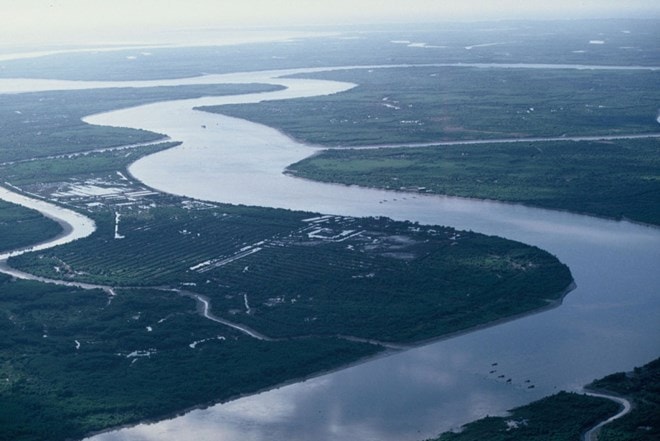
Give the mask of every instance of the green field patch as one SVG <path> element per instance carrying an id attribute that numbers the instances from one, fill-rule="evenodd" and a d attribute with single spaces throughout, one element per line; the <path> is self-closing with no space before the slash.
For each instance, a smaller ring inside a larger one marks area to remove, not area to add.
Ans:
<path id="1" fill-rule="evenodd" d="M 107 148 L 162 139 L 163 135 L 141 130 L 113 127 L 89 125 L 80 120 L 87 115 L 161 101 L 207 96 L 237 94 L 278 90 L 279 86 L 250 84 L 246 85 L 221 85 L 137 88 L 122 88 L 42 92 L 0 95 L 0 162 L 15 161 L 63 154 L 83 152 L 101 148 Z"/>
<path id="2" fill-rule="evenodd" d="M 37 188 L 46 184 L 102 177 L 112 176 L 116 178 L 118 170 L 124 174 L 127 167 L 141 157 L 174 147 L 180 143 L 164 142 L 137 147 L 100 152 L 88 152 L 41 159 L 36 159 L 0 165 L 0 175 L 4 181 L 10 182 L 16 186 L 38 192 Z"/>
<path id="3" fill-rule="evenodd" d="M 402 190 L 513 202 L 546 208 L 565 210 L 618 219 L 622 218 L 653 224 L 660 224 L 660 182 L 655 177 L 660 165 L 660 140 L 652 138 L 629 140 L 577 142 L 567 141 L 380 149 L 329 150 L 290 166 L 288 172 L 301 177 L 328 182 L 335 182 L 396 190 Z"/>
<path id="4" fill-rule="evenodd" d="M 357 83 L 357 88 L 335 95 L 251 104 L 203 107 L 205 110 L 247 119 L 274 127 L 303 142 L 328 146 L 354 146 L 458 140 L 590 135 L 608 135 L 657 132 L 657 103 L 660 96 L 660 73 L 649 71 L 599 71 L 568 69 L 519 69 L 452 67 L 410 67 L 402 68 L 360 69 L 304 74 L 304 77 L 329 79 Z"/>
<path id="5" fill-rule="evenodd" d="M 25 271 L 47 277 L 119 286 L 171 286 L 206 295 L 212 300 L 214 314 L 245 324 L 271 337 L 292 337 L 310 335 L 349 335 L 366 338 L 413 342 L 454 332 L 547 306 L 561 297 L 571 278 L 569 270 L 555 258 L 536 248 L 503 239 L 437 227 L 430 227 L 378 218 L 309 217 L 303 213 L 226 206 L 191 209 L 180 205 L 123 211 L 117 231 L 114 213 L 100 211 L 95 214 L 98 229 L 91 237 L 53 249 L 13 257 L 9 263 Z"/>

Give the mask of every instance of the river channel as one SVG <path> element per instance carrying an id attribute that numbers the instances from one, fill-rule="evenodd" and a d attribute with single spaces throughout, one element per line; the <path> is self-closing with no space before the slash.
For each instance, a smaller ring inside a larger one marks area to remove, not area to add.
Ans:
<path id="1" fill-rule="evenodd" d="M 183 145 L 142 159 L 131 166 L 131 173 L 146 184 L 163 191 L 213 201 L 286 208 L 353 216 L 386 216 L 496 235 L 536 245 L 554 254 L 570 267 L 578 286 L 558 308 L 374 360 L 311 379 L 189 413 L 173 419 L 100 434 L 88 439 L 97 441 L 194 439 L 199 440 L 420 440 L 487 415 L 501 414 L 506 410 L 560 390 L 577 390 L 595 378 L 643 364 L 660 355 L 660 230 L 652 227 L 496 202 L 385 191 L 311 182 L 282 175 L 283 168 L 315 152 L 316 148 L 299 144 L 272 128 L 242 120 L 193 110 L 197 106 L 291 98 L 341 92 L 353 85 L 329 81 L 275 78 L 283 71 L 215 76 L 214 82 L 262 82 L 286 85 L 287 90 L 258 94 L 164 102 L 87 117 L 89 123 L 140 128 L 164 133 Z"/>

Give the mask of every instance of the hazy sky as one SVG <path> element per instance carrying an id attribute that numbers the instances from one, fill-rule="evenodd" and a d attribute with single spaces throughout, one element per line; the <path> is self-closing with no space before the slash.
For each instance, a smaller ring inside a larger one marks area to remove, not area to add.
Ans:
<path id="1" fill-rule="evenodd" d="M 0 0 L 0 44 L 9 45 L 43 42 L 62 43 L 86 39 L 116 41 L 129 40 L 129 35 L 144 36 L 153 31 L 169 28 L 232 26 L 257 26 L 323 24 L 356 24 L 376 22 L 400 22 L 521 18 L 647 17 L 651 16 L 660 17 L 660 0 L 445 0 Z"/>

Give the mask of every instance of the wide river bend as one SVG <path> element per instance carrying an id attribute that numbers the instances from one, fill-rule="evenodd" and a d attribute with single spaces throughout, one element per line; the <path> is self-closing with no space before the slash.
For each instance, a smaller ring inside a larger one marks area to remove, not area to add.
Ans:
<path id="1" fill-rule="evenodd" d="M 268 93 L 164 102 L 87 117 L 88 123 L 140 128 L 164 133 L 183 145 L 142 159 L 131 166 L 130 172 L 143 182 L 162 191 L 214 201 L 296 209 L 353 216 L 383 216 L 429 224 L 439 224 L 496 235 L 536 245 L 556 255 L 570 267 L 578 286 L 559 308 L 354 366 L 346 369 L 153 424 L 147 424 L 97 435 L 93 440 L 320 440 L 412 440 L 425 438 L 489 414 L 494 415 L 562 389 L 577 390 L 595 378 L 646 363 L 660 354 L 660 230 L 652 227 L 496 202 L 383 191 L 311 182 L 282 175 L 284 167 L 317 151 L 313 147 L 302 145 L 268 127 L 238 119 L 196 111 L 192 107 L 340 93 L 353 85 L 330 81 L 278 78 L 294 71 L 213 75 L 213 82 L 257 82 L 286 85 L 288 89 Z M 75 88 L 121 86 L 129 83 L 79 83 Z M 175 84 L 189 84 L 190 78 Z M 156 80 L 147 86 L 164 83 Z"/>

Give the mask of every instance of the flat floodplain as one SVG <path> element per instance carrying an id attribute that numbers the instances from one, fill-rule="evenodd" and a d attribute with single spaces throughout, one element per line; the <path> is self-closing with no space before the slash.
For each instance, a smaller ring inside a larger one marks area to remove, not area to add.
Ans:
<path id="1" fill-rule="evenodd" d="M 281 175 L 280 156 L 302 158 L 313 150 L 272 130 L 224 116 L 191 110 L 192 106 L 262 121 L 297 139 L 328 146 L 389 144 L 531 136 L 654 134 L 657 129 L 657 72 L 644 67 L 656 64 L 647 38 L 621 32 L 623 24 L 606 23 L 597 32 L 611 32 L 607 44 L 592 44 L 593 24 L 548 42 L 540 30 L 486 31 L 476 39 L 459 31 L 375 34 L 355 39 L 330 38 L 234 48 L 158 49 L 148 55 L 125 52 L 55 56 L 6 64 L 2 76 L 37 75 L 101 79 L 174 78 L 236 70 L 387 63 L 400 65 L 301 74 L 357 83 L 358 87 L 338 83 L 330 96 L 216 108 L 213 104 L 231 102 L 231 97 L 161 102 L 210 95 L 259 92 L 252 100 L 273 98 L 286 80 L 290 94 L 314 95 L 321 83 L 252 73 L 275 86 L 149 88 L 1 95 L 8 142 L 2 146 L 1 181 L 84 213 L 95 220 L 98 230 L 89 238 L 13 258 L 10 263 L 54 281 L 91 281 L 106 289 L 86 291 L 30 281 L 0 280 L 1 325 L 7 332 L 2 354 L 0 398 L 9 412 L 1 425 L 11 439 L 64 438 L 167 415 L 306 378 L 406 345 L 515 316 L 518 320 L 407 351 L 172 420 L 171 437 L 206 430 L 245 439 L 247 427 L 263 439 L 347 438 L 364 433 L 381 440 L 429 436 L 489 413 L 500 412 L 551 393 L 554 388 L 575 389 L 594 378 L 649 358 L 657 349 L 657 285 L 658 233 L 654 228 L 508 204 L 437 196 L 438 159 L 431 150 L 391 150 L 399 156 L 382 161 L 396 172 L 378 180 L 407 179 L 417 163 L 426 162 L 428 175 L 413 176 L 404 184 L 373 184 L 389 191 L 315 183 Z M 503 179 L 500 168 L 521 170 L 508 190 L 511 194 L 548 168 L 557 156 L 541 155 L 527 182 L 522 162 L 511 164 L 511 156 L 555 149 L 549 144 L 502 146 L 492 163 L 483 153 L 478 168 L 467 167 L 467 181 Z M 654 199 L 653 143 L 642 140 L 625 142 L 632 177 L 603 217 L 633 217 L 622 203 L 643 193 Z M 258 184 L 263 169 L 293 183 L 274 209 L 244 205 L 270 205 L 275 189 L 267 186 L 232 205 L 225 204 L 234 176 Z M 449 44 L 442 62 L 499 63 L 600 63 L 616 60 L 631 70 L 435 66 L 403 67 L 406 63 L 434 64 Z M 590 178 L 608 173 L 607 167 L 570 155 L 568 142 L 562 156 L 581 168 L 568 169 L 568 180 L 596 186 Z M 104 115 L 122 128 L 85 125 L 81 116 L 151 102 L 150 107 Z M 560 308 L 523 318 L 523 314 L 556 305 L 573 277 L 578 285 Z M 584 193 L 567 206 L 568 194 L 556 187 L 554 208 L 574 211 Z M 379 159 L 363 157 L 346 166 L 368 176 Z M 234 163 L 242 149 L 256 147 L 251 163 Z M 610 165 L 625 158 L 607 144 L 590 143 L 611 153 Z M 163 188 L 150 181 L 158 173 L 174 187 Z M 545 44 L 541 55 L 524 43 Z M 634 40 L 639 52 L 618 48 Z M 554 186 L 551 176 L 536 188 Z M 176 188 L 185 180 L 193 191 Z"/>
<path id="2" fill-rule="evenodd" d="M 26 254 L 11 259 L 10 264 L 40 277 L 112 287 L 113 295 L 28 282 L 4 282 L 2 290 L 12 332 L 6 336 L 7 348 L 23 348 L 24 357 L 11 361 L 11 352 L 6 353 L 9 384 L 5 397 L 9 411 L 5 426 L 15 438 L 52 431 L 53 420 L 65 417 L 69 422 L 55 436 L 67 437 L 166 414 L 201 404 L 234 397 L 358 360 L 397 343 L 413 343 L 551 305 L 561 298 L 572 277 L 564 264 L 538 248 L 483 235 L 378 218 L 365 219 L 279 210 L 218 205 L 164 195 L 137 182 L 125 169 L 137 158 L 173 147 L 176 143 L 149 142 L 124 149 L 103 145 L 91 152 L 68 152 L 53 146 L 48 157 L 7 162 L 1 168 L 4 178 L 28 192 L 84 211 L 97 225 L 94 235 L 55 249 Z M 204 295 L 211 303 L 213 315 L 252 327 L 273 341 L 259 341 L 200 316 L 193 301 L 180 294 Z M 213 387 L 206 387 L 218 369 L 225 373 Z M 116 393 L 98 393 L 123 378 Z M 25 290 L 34 294 L 18 303 L 15 293 Z M 181 395 L 180 373 L 186 371 L 185 393 Z M 293 371 L 286 353 L 298 353 Z M 15 401 L 17 395 L 35 396 L 35 401 Z M 86 298 L 70 311 L 70 301 L 81 296 Z M 44 410 L 38 413 L 27 410 L 38 401 Z M 163 395 L 149 392 L 156 381 Z M 91 134 L 106 128 L 82 127 Z M 424 301 L 412 301 L 413 293 Z M 25 423 L 33 428 L 23 433 Z"/>
<path id="3" fill-rule="evenodd" d="M 355 83 L 359 86 L 340 95 L 269 102 L 256 105 L 239 105 L 205 109 L 256 121 L 279 129 L 303 142 L 325 146 L 366 146 L 389 144 L 492 139 L 657 133 L 657 104 L 660 93 L 660 72 L 645 70 L 608 70 L 604 65 L 596 70 L 581 69 L 577 66 L 561 68 L 549 66 L 486 65 L 480 66 L 417 66 L 376 69 L 352 69 L 303 75 L 310 78 L 320 78 Z"/>
<path id="4" fill-rule="evenodd" d="M 659 200 L 660 186 L 657 171 L 660 167 L 660 140 L 656 138 L 645 139 L 596 141 L 567 141 L 465 145 L 441 145 L 433 147 L 348 150 L 328 150 L 289 167 L 288 171 L 296 176 L 327 182 L 335 182 L 400 191 L 411 191 L 504 201 L 552 209 L 565 210 L 616 219 L 627 219 L 656 225 L 660 224 Z"/>

